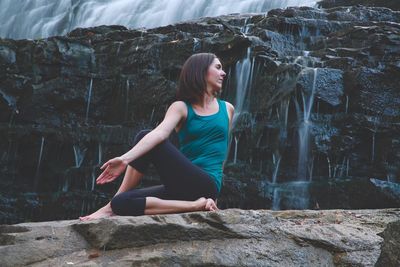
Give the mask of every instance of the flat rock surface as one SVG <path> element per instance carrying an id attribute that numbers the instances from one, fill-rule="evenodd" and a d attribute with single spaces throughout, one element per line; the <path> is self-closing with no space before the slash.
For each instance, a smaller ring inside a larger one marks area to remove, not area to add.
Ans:
<path id="1" fill-rule="evenodd" d="M 217 212 L 201 212 L 167 215 L 131 217 L 113 217 L 84 222 L 76 220 L 18 224 L 0 226 L 0 266 L 19 266 L 23 265 L 42 266 L 102 266 L 106 265 L 127 266 L 284 266 L 374 266 L 381 254 L 382 234 L 388 224 L 400 220 L 400 209 L 368 210 L 325 210 L 281 211 L 228 209 Z"/>

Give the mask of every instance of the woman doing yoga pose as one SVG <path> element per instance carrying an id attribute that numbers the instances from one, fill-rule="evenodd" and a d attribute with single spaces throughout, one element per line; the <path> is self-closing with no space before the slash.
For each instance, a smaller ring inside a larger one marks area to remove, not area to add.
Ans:
<path id="1" fill-rule="evenodd" d="M 234 111 L 234 107 L 229 103 L 217 98 L 222 89 L 222 84 L 226 74 L 223 70 L 221 62 L 213 53 L 199 53 L 191 56 L 184 64 L 180 75 L 177 94 L 177 101 L 170 105 L 162 122 L 153 131 L 140 131 L 136 137 L 134 147 L 121 156 L 109 160 L 101 167 L 103 171 L 96 181 L 99 185 L 111 182 L 126 170 L 124 178 L 120 187 L 113 199 L 106 205 L 94 213 L 79 219 L 87 220 L 116 215 L 125 215 L 134 216 L 148 214 L 163 214 L 205 210 L 214 211 L 218 209 L 215 202 L 221 188 L 223 163 L 226 158 L 228 147 L 229 131 Z M 140 181 L 150 163 L 154 165 L 160 177 L 162 185 L 139 189 L 133 189 Z M 174 129 L 178 135 L 180 148 L 176 148 L 168 139 Z"/>

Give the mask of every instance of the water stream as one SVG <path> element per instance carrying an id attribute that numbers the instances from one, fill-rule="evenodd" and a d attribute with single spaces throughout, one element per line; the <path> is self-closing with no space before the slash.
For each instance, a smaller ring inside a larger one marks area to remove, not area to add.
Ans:
<path id="1" fill-rule="evenodd" d="M 89 88 L 88 86 L 87 101 L 86 99 L 87 103 L 85 119 L 85 123 L 89 122 L 88 121 L 89 114 L 90 104 L 92 93 L 93 77 L 90 81 Z"/>
<path id="2" fill-rule="evenodd" d="M 38 161 L 35 174 L 35 183 L 34 188 L 36 189 L 38 187 L 39 179 L 40 169 L 42 160 L 44 144 L 45 143 L 45 139 L 42 135 L 41 140 L 41 142 L 39 152 Z"/>
<path id="3" fill-rule="evenodd" d="M 316 0 L 249 0 L 245 1 L 239 0 L 222 1 L 216 0 L 159 0 L 155 1 L 143 0 L 88 0 L 84 1 L 76 0 L 59 0 L 55 1 L 43 0 L 26 0 L 22 1 L 2 0 L 0 4 L 0 37 L 18 39 L 28 38 L 33 39 L 57 35 L 63 35 L 78 27 L 90 27 L 102 25 L 123 25 L 129 28 L 151 28 L 183 21 L 209 16 L 215 16 L 234 13 L 256 13 L 265 12 L 274 8 L 283 8 L 289 6 L 312 6 L 316 5 Z"/>
<path id="4" fill-rule="evenodd" d="M 298 131 L 299 139 L 298 172 L 297 176 L 298 180 L 304 181 L 312 179 L 312 170 L 313 162 L 312 158 L 310 154 L 310 129 L 312 125 L 310 118 L 314 101 L 315 88 L 318 72 L 318 68 L 313 68 L 309 69 L 307 68 L 302 71 L 307 73 L 311 72 L 312 78 L 312 84 L 310 88 L 311 92 L 307 93 L 303 91 L 301 92 L 303 107 L 301 110 L 297 104 L 297 108 L 299 127 Z"/>

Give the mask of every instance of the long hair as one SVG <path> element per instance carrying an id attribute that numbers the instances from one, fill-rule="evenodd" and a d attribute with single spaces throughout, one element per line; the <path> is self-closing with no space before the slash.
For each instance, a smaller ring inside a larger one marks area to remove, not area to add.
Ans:
<path id="1" fill-rule="evenodd" d="M 177 93 L 177 99 L 191 103 L 193 103 L 201 101 L 203 96 L 206 91 L 207 87 L 206 78 L 207 72 L 209 67 L 217 56 L 211 53 L 199 53 L 191 56 L 187 59 L 182 68 L 179 79 Z"/>

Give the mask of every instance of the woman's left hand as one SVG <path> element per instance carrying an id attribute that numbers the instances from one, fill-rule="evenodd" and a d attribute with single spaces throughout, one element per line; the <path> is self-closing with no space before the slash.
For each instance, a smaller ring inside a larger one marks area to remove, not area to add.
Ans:
<path id="1" fill-rule="evenodd" d="M 103 184 L 111 182 L 117 178 L 126 168 L 128 164 L 120 157 L 117 157 L 110 160 L 103 164 L 101 168 L 103 171 L 97 179 L 96 182 L 98 184 Z"/>

